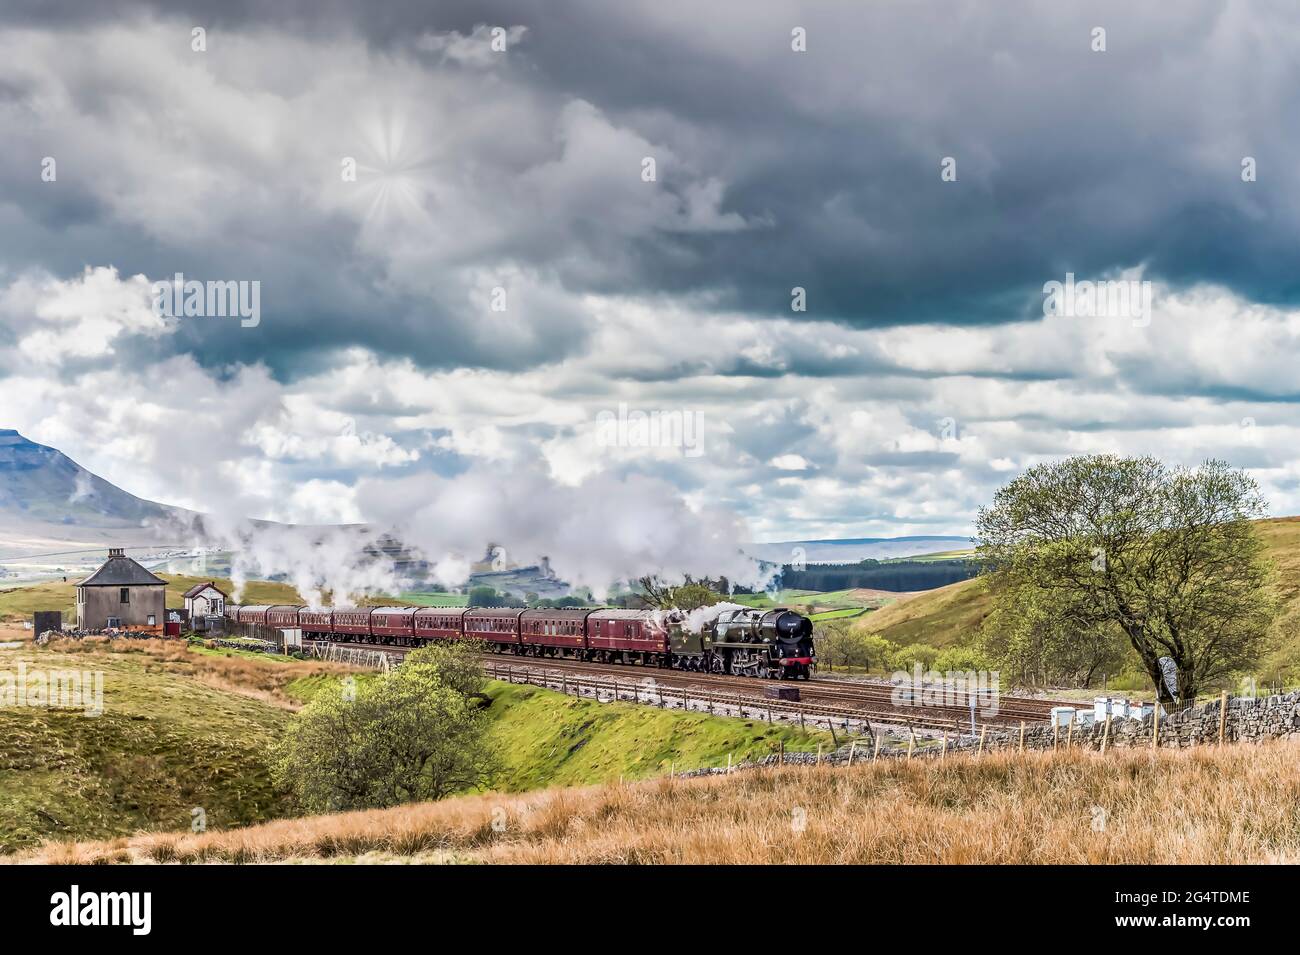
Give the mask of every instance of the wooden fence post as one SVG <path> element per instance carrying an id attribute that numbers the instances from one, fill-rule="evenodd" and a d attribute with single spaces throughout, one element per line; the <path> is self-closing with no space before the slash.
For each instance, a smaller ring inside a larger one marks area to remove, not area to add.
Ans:
<path id="1" fill-rule="evenodd" d="M 1053 749 L 1054 751 L 1058 748 L 1059 732 L 1059 723 L 1053 721 Z"/>
<path id="2" fill-rule="evenodd" d="M 1019 742 L 1019 751 L 1023 753 L 1024 747 L 1025 729 L 1026 725 L 1024 720 L 1020 721 Z"/>
<path id="3" fill-rule="evenodd" d="M 1077 714 L 1070 716 L 1070 721 L 1067 728 L 1067 732 L 1066 747 L 1068 751 L 1072 746 L 1072 737 L 1075 720 Z"/>
<path id="4" fill-rule="evenodd" d="M 1224 745 L 1226 733 L 1226 723 L 1228 696 L 1227 691 L 1222 691 L 1220 699 L 1220 711 L 1218 740 L 1220 745 Z"/>
<path id="5" fill-rule="evenodd" d="M 986 734 L 987 734 L 987 723 L 981 727 L 981 731 L 979 741 L 978 751 L 981 755 L 984 750 Z"/>
<path id="6" fill-rule="evenodd" d="M 881 736 L 873 731 L 874 745 L 872 761 L 878 759 L 881 743 Z"/>
<path id="7" fill-rule="evenodd" d="M 850 747 L 850 752 L 848 758 L 847 765 L 852 766 L 856 750 L 857 741 L 853 740 Z"/>
<path id="8" fill-rule="evenodd" d="M 1157 698 L 1153 712 L 1153 726 L 1152 749 L 1158 749 L 1159 743 L 1160 707 L 1159 699 L 1157 694 Z"/>
<path id="9" fill-rule="evenodd" d="M 946 760 L 946 754 L 948 742 L 948 738 L 945 730 L 942 737 L 941 760 L 942 761 Z"/>
<path id="10" fill-rule="evenodd" d="M 732 753 L 729 752 L 727 759 L 727 769 L 726 771 L 728 775 L 732 773 Z"/>
<path id="11" fill-rule="evenodd" d="M 816 764 L 820 765 L 822 758 L 823 744 L 819 741 L 818 748 L 816 758 Z"/>
<path id="12" fill-rule="evenodd" d="M 913 751 L 915 742 L 915 737 L 913 735 L 909 737 L 909 744 L 907 752 L 907 759 L 910 760 L 912 756 Z M 909 731 L 911 729 L 909 724 Z"/>
<path id="13" fill-rule="evenodd" d="M 784 739 L 778 741 L 778 765 L 784 765 Z"/>
<path id="14" fill-rule="evenodd" d="M 1104 753 L 1107 751 L 1109 739 L 1112 720 L 1112 714 L 1108 708 L 1101 747 L 1101 752 Z"/>

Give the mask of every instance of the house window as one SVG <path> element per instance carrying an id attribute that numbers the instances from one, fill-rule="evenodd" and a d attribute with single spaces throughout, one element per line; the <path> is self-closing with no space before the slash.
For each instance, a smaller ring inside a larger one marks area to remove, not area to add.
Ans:
<path id="1" fill-rule="evenodd" d="M 147 617 L 147 626 L 152 627 L 156 625 L 156 616 L 153 614 L 149 614 Z"/>
<path id="2" fill-rule="evenodd" d="M 120 618 L 114 617 L 107 617 L 107 629 L 119 629 L 121 626 L 121 622 Z"/>
<path id="3" fill-rule="evenodd" d="M 125 587 L 120 589 L 120 604 L 126 605 L 130 603 L 130 589 Z"/>

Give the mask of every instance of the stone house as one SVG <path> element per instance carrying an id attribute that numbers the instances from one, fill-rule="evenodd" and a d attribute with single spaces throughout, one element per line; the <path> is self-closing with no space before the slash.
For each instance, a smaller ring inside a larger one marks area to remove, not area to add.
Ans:
<path id="1" fill-rule="evenodd" d="M 125 555 L 121 548 L 109 549 L 108 559 L 95 573 L 78 583 L 76 589 L 77 625 L 79 630 L 124 629 L 164 633 L 165 595 L 165 582 Z"/>

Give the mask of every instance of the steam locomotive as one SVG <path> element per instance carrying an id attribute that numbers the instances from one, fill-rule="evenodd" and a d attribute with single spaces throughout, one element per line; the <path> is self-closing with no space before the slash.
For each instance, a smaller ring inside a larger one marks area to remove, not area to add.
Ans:
<path id="1" fill-rule="evenodd" d="M 549 609 L 402 607 L 346 608 L 317 611 L 301 606 L 226 606 L 226 616 L 236 623 L 270 628 L 301 630 L 304 639 L 417 647 L 438 639 L 478 639 L 494 652 L 610 663 L 637 664 L 705 672 L 783 679 L 809 679 L 816 661 L 810 619 L 788 608 L 724 610 L 692 630 L 682 611 L 607 609 Z"/>

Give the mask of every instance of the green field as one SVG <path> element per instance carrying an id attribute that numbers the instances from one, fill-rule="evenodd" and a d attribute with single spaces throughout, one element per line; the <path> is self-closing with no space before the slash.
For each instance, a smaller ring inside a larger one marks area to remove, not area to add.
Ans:
<path id="1" fill-rule="evenodd" d="M 839 619 L 850 619 L 858 617 L 869 612 L 871 608 L 857 607 L 846 608 L 826 611 L 812 614 L 810 619 L 816 622 Z"/>
<path id="2" fill-rule="evenodd" d="M 781 590 L 771 597 L 767 594 L 748 594 L 734 595 L 725 599 L 741 605 L 762 609 L 784 606 L 802 610 L 810 605 L 820 611 L 873 609 L 889 602 L 890 598 L 869 594 L 857 589 L 846 589 L 837 591 L 823 592 L 804 590 Z"/>
<path id="3" fill-rule="evenodd" d="M 448 592 L 423 592 L 418 591 L 402 593 L 397 600 L 401 605 L 410 606 L 449 607 L 464 607 L 468 605 L 468 595 Z"/>

